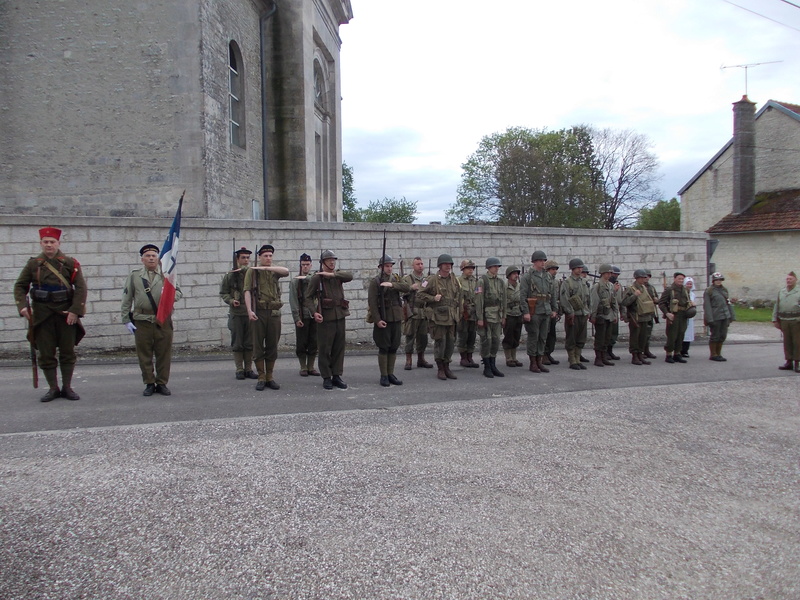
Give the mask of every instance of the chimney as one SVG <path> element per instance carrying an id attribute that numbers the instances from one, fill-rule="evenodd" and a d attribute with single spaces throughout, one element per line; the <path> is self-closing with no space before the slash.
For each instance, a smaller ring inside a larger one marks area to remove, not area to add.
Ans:
<path id="1" fill-rule="evenodd" d="M 741 100 L 733 104 L 734 120 L 733 149 L 733 193 L 732 212 L 737 215 L 742 213 L 755 203 L 755 103 L 751 102 L 745 94 Z"/>

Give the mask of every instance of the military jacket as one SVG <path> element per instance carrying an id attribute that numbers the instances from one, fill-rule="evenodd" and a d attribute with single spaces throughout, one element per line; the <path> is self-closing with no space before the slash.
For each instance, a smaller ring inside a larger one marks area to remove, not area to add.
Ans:
<path id="1" fill-rule="evenodd" d="M 244 281 L 244 289 L 251 292 L 251 297 L 255 298 L 255 306 L 252 306 L 254 313 L 258 310 L 263 310 L 271 311 L 272 316 L 280 316 L 280 310 L 283 305 L 279 283 L 279 279 L 285 276 L 281 273 L 264 269 L 248 268 Z"/>
<path id="2" fill-rule="evenodd" d="M 249 267 L 242 267 L 241 269 L 227 273 L 223 278 L 220 285 L 220 296 L 223 302 L 229 305 L 229 314 L 236 316 L 247 316 L 247 310 L 244 299 L 244 281 L 246 272 Z M 234 300 L 240 302 L 239 306 L 232 305 Z"/>
<path id="3" fill-rule="evenodd" d="M 714 321 L 731 320 L 735 320 L 735 314 L 729 298 L 728 290 L 723 286 L 710 285 L 704 292 L 704 300 L 703 304 L 704 312 L 704 320 L 706 324 Z"/>
<path id="4" fill-rule="evenodd" d="M 156 321 L 156 314 L 145 289 L 149 289 L 155 305 L 159 304 L 164 282 L 164 277 L 160 270 L 154 271 L 149 271 L 144 267 L 131 271 L 126 281 L 123 293 L 121 312 L 122 323 L 127 323 L 131 321 L 130 314 L 132 313 L 134 320 L 148 321 L 152 323 Z M 175 302 L 182 297 L 182 291 L 176 285 Z M 145 281 L 148 283 L 146 288 Z"/>
<path id="5" fill-rule="evenodd" d="M 476 290 L 479 284 L 477 277 L 473 276 L 468 277 L 462 275 L 457 278 L 462 290 L 463 308 L 463 313 L 462 317 L 466 320 L 473 321 L 477 321 L 476 298 Z"/>
<path id="6" fill-rule="evenodd" d="M 506 317 L 516 317 L 522 315 L 521 309 L 520 290 L 520 285 L 518 280 L 514 285 L 510 281 L 506 281 Z"/>
<path id="7" fill-rule="evenodd" d="M 476 306 L 477 320 L 492 323 L 497 323 L 502 321 L 506 316 L 506 282 L 501 278 L 490 273 L 486 273 L 479 278 L 480 284 L 480 293 L 476 293 Z"/>
<path id="8" fill-rule="evenodd" d="M 424 306 L 420 305 L 417 299 L 417 291 L 410 288 L 415 284 L 419 284 L 421 288 L 422 282 L 426 279 L 425 275 L 416 276 L 413 272 L 404 276 L 402 281 L 409 285 L 409 292 L 403 296 L 409 309 L 408 314 L 408 318 L 417 319 L 425 319 L 425 313 Z"/>
<path id="9" fill-rule="evenodd" d="M 616 318 L 616 299 L 612 283 L 598 279 L 590 291 L 590 315 L 596 319 L 600 319 L 613 322 Z"/>
<path id="10" fill-rule="evenodd" d="M 310 275 L 309 276 L 295 277 L 291 282 L 289 288 L 290 307 L 291 309 L 293 322 L 298 323 L 296 322 L 310 318 L 314 316 L 307 306 L 303 305 L 309 283 Z"/>
<path id="11" fill-rule="evenodd" d="M 622 306 L 626 309 L 626 312 L 629 319 L 634 319 L 638 322 L 649 322 L 655 316 L 656 310 L 656 299 L 650 295 L 649 286 L 645 284 L 640 285 L 635 283 L 626 289 L 621 301 Z M 641 293 L 637 296 L 636 291 Z"/>
<path id="12" fill-rule="evenodd" d="M 789 321 L 800 320 L 800 286 L 796 285 L 793 289 L 783 288 L 779 292 L 776 304 L 774 305 L 772 319 L 774 321 L 778 320 Z"/>
<path id="13" fill-rule="evenodd" d="M 462 311 L 462 298 L 463 290 L 457 277 L 452 272 L 446 277 L 442 277 L 437 273 L 427 277 L 423 288 L 417 292 L 417 298 L 424 303 L 427 319 L 436 325 L 447 326 L 456 324 L 460 319 Z M 437 302 L 434 297 L 441 293 L 441 300 Z"/>
<path id="14" fill-rule="evenodd" d="M 688 289 L 681 285 L 673 284 L 662 293 L 658 303 L 658 306 L 664 314 L 681 312 L 687 310 L 692 304 Z"/>
<path id="15" fill-rule="evenodd" d="M 620 320 L 621 316 L 624 320 L 626 317 L 626 307 L 622 305 L 622 301 L 625 294 L 626 289 L 621 283 L 618 285 L 612 283 L 612 290 L 615 298 L 616 304 L 614 311 L 614 319 Z"/>
<path id="16" fill-rule="evenodd" d="M 589 289 L 586 285 L 584 278 L 575 276 L 571 274 L 567 279 L 563 281 L 560 287 L 560 306 L 563 313 L 568 315 L 583 316 L 588 316 L 590 309 L 590 293 Z"/>
<path id="17" fill-rule="evenodd" d="M 86 312 L 87 288 L 79 262 L 74 258 L 66 256 L 59 250 L 52 259 L 48 259 L 44 253 L 29 259 L 23 268 L 14 286 L 14 296 L 18 312 L 26 307 L 26 297 L 30 291 L 34 327 L 55 313 L 63 314 L 64 310 L 82 317 Z M 46 265 L 50 265 L 65 279 L 67 285 Z"/>
<path id="18" fill-rule="evenodd" d="M 380 319 L 388 322 L 397 322 L 403 320 L 401 294 L 410 291 L 410 285 L 400 279 L 398 275 L 393 273 L 390 275 L 381 275 L 371 278 L 368 290 L 368 303 L 373 320 L 376 324 Z M 393 282 L 391 288 L 379 286 L 379 277 L 382 282 L 389 281 Z M 385 313 L 381 319 L 382 311 L 385 307 Z M 381 295 L 383 295 L 383 302 L 381 302 Z"/>
<path id="19" fill-rule="evenodd" d="M 552 312 L 557 312 L 558 308 L 557 301 L 552 292 L 552 284 L 553 278 L 545 271 L 538 271 L 535 269 L 531 269 L 520 278 L 520 287 L 521 309 L 523 315 L 530 313 L 528 298 L 537 298 L 535 314 L 540 315 L 548 315 Z"/>
<path id="20" fill-rule="evenodd" d="M 343 284 L 352 281 L 353 277 L 351 272 L 336 270 L 334 277 L 324 277 L 316 273 L 308 280 L 308 285 L 306 289 L 305 306 L 314 313 L 320 311 L 323 317 L 323 321 L 329 321 L 342 319 L 349 315 L 349 303 L 344 296 Z"/>

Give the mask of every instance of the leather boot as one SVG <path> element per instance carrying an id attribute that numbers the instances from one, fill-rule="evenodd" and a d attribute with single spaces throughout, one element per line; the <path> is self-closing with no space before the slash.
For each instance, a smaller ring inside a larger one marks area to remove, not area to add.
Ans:
<path id="1" fill-rule="evenodd" d="M 541 363 L 544 365 L 550 365 L 551 363 L 550 358 L 549 360 L 549 355 L 546 354 L 541 357 Z"/>
<path id="2" fill-rule="evenodd" d="M 433 365 L 425 360 L 424 356 L 424 352 L 419 352 L 417 358 L 417 367 L 420 368 L 431 368 L 434 366 Z"/>
<path id="3" fill-rule="evenodd" d="M 793 365 L 791 360 L 787 360 L 784 365 L 778 367 L 780 371 L 781 370 L 793 370 Z"/>
<path id="4" fill-rule="evenodd" d="M 412 370 L 412 365 L 413 353 L 406 353 L 406 359 L 405 363 L 404 370 Z"/>
<path id="5" fill-rule="evenodd" d="M 474 361 L 472 352 L 468 352 L 470 353 L 467 353 L 468 363 L 470 364 L 466 365 L 471 368 L 479 368 L 479 364 L 478 363 Z"/>
<path id="6" fill-rule="evenodd" d="M 314 364 L 317 356 L 316 354 L 309 354 L 307 360 L 307 372 L 309 376 L 320 376 L 320 373 L 314 368 Z"/>
<path id="7" fill-rule="evenodd" d="M 639 351 L 638 355 L 639 359 L 643 366 L 644 365 L 652 365 L 651 361 L 647 360 L 643 353 Z"/>
<path id="8" fill-rule="evenodd" d="M 453 374 L 449 367 L 449 362 L 447 361 L 443 361 L 443 368 L 445 375 L 447 379 L 453 379 L 453 380 L 457 379 L 457 375 Z"/>
<path id="9" fill-rule="evenodd" d="M 484 365 L 483 371 L 483 375 L 488 378 L 494 378 L 494 375 L 492 371 L 490 362 L 491 358 L 485 357 L 482 361 Z"/>
<path id="10" fill-rule="evenodd" d="M 608 352 L 606 351 L 600 351 L 601 360 L 602 360 L 605 366 L 614 366 L 614 364 L 610 356 L 608 356 Z"/>
<path id="11" fill-rule="evenodd" d="M 721 354 L 723 343 L 724 342 L 717 342 L 716 347 L 716 352 L 717 356 L 716 360 L 719 362 L 725 362 L 728 360 L 721 355 Z"/>
<path id="12" fill-rule="evenodd" d="M 233 352 L 234 359 L 236 371 L 235 374 L 237 380 L 245 380 L 244 370 L 245 371 L 244 367 L 243 352 Z"/>
<path id="13" fill-rule="evenodd" d="M 639 357 L 639 353 L 637 352 L 633 352 L 631 353 L 632 355 L 631 364 L 640 366 L 643 364 L 640 359 Z"/>
<path id="14" fill-rule="evenodd" d="M 389 382 L 393 385 L 401 385 L 404 383 L 394 375 L 397 354 L 394 352 L 387 355 L 387 366 L 388 378 Z"/>
<path id="15" fill-rule="evenodd" d="M 515 348 L 513 349 L 512 350 L 512 357 L 514 361 L 516 367 L 521 367 L 525 365 L 522 362 L 517 359 L 517 349 Z"/>
<path id="16" fill-rule="evenodd" d="M 508 367 L 514 367 L 517 365 L 516 364 L 512 357 L 512 350 L 510 349 L 504 349 L 505 360 L 507 368 Z"/>
<path id="17" fill-rule="evenodd" d="M 440 359 L 435 359 L 436 364 L 438 369 L 437 376 L 438 379 L 442 380 L 446 380 L 448 378 L 447 377 L 444 370 L 444 364 L 442 360 Z"/>
<path id="18" fill-rule="evenodd" d="M 680 352 L 675 352 L 673 355 L 673 359 L 675 363 L 687 363 L 687 361 L 681 356 Z"/>
<path id="19" fill-rule="evenodd" d="M 266 382 L 265 362 L 263 359 L 255 362 L 257 373 L 257 377 L 260 382 Z"/>
<path id="20" fill-rule="evenodd" d="M 537 356 L 536 359 L 537 361 L 537 365 L 542 373 L 549 373 L 550 371 L 549 369 L 544 366 L 544 356 Z"/>
<path id="21" fill-rule="evenodd" d="M 602 352 L 597 350 L 595 350 L 595 357 L 594 366 L 600 367 L 604 367 L 605 366 L 605 362 L 602 357 Z"/>
<path id="22" fill-rule="evenodd" d="M 468 353 L 466 352 L 460 352 L 460 366 L 465 367 L 470 367 L 470 361 L 468 357 Z"/>
<path id="23" fill-rule="evenodd" d="M 621 357 L 613 353 L 613 346 L 608 346 L 606 350 L 607 350 L 607 358 L 610 360 L 621 360 Z"/>
<path id="24" fill-rule="evenodd" d="M 57 387 L 53 388 L 51 387 L 40 399 L 41 402 L 49 402 L 61 396 L 61 390 Z"/>
<path id="25" fill-rule="evenodd" d="M 579 350 L 579 362 L 582 363 L 587 363 L 591 362 L 590 360 L 582 356 L 582 355 Z"/>
<path id="26" fill-rule="evenodd" d="M 548 360 L 550 365 L 557 365 L 561 362 L 553 358 L 552 354 L 546 354 L 545 356 Z"/>
<path id="27" fill-rule="evenodd" d="M 492 372 L 495 377 L 504 377 L 504 373 L 500 372 L 496 365 L 496 357 L 492 357 L 488 360 L 490 360 L 490 367 Z"/>
<path id="28" fill-rule="evenodd" d="M 73 366 L 71 365 L 65 367 L 61 366 L 62 384 L 60 395 L 62 397 L 72 401 L 80 400 L 80 396 L 71 388 L 71 382 L 73 374 Z"/>
<path id="29" fill-rule="evenodd" d="M 649 343 L 645 348 L 643 355 L 644 357 L 650 359 L 654 359 L 658 357 L 652 353 L 649 348 Z"/>
<path id="30" fill-rule="evenodd" d="M 388 374 L 387 363 L 388 359 L 387 354 L 380 352 L 378 355 L 378 362 L 380 374 L 380 385 L 384 387 L 389 387 L 390 385 L 388 378 Z"/>
<path id="31" fill-rule="evenodd" d="M 533 356 L 529 355 L 529 359 L 530 363 L 529 367 L 529 371 L 535 373 L 541 373 L 538 363 L 535 356 Z"/>

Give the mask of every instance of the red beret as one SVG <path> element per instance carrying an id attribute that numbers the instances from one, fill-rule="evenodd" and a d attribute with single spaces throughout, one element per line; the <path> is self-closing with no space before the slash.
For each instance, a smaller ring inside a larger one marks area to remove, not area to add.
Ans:
<path id="1" fill-rule="evenodd" d="M 47 237 L 52 237 L 59 241 L 62 232 L 61 230 L 53 227 L 44 227 L 39 230 L 40 239 Z"/>

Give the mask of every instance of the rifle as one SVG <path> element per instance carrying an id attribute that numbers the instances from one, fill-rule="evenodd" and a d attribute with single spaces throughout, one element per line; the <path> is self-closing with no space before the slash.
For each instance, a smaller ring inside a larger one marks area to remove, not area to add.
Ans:
<path id="1" fill-rule="evenodd" d="M 383 230 L 383 244 L 382 253 L 379 266 L 379 274 L 377 280 L 378 291 L 380 299 L 380 303 L 379 307 L 380 311 L 380 320 L 385 322 L 386 318 L 385 295 L 381 284 L 383 280 L 385 259 L 386 255 L 386 229 Z"/>
<path id="2" fill-rule="evenodd" d="M 403 321 L 406 321 L 408 318 L 408 297 L 403 295 L 402 300 L 402 307 Z M 404 280 L 404 276 L 403 259 L 401 253 L 399 256 L 400 272 L 400 278 Z"/>
<path id="3" fill-rule="evenodd" d="M 662 271 L 662 280 L 663 290 L 666 291 L 668 287 L 667 282 L 666 272 Z"/>
<path id="4" fill-rule="evenodd" d="M 429 258 L 428 262 L 428 266 L 427 275 L 430 276 L 431 274 L 431 259 Z"/>
<path id="5" fill-rule="evenodd" d="M 236 250 L 237 252 L 235 237 L 232 240 L 232 256 L 233 268 L 234 270 L 238 269 L 237 259 Z"/>
<path id="6" fill-rule="evenodd" d="M 30 357 L 32 365 L 32 380 L 34 389 L 38 388 L 38 374 L 37 351 L 36 343 L 34 333 L 32 313 L 30 305 L 26 297 L 26 306 L 28 309 L 28 323 L 27 340 L 29 341 L 30 353 Z"/>

